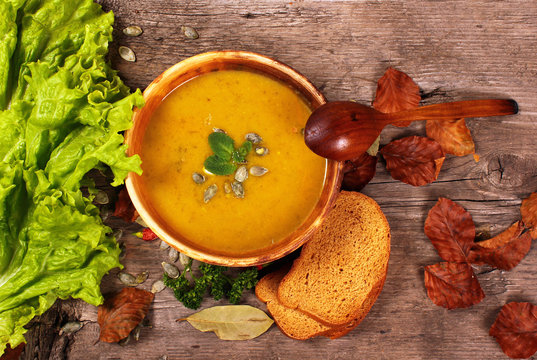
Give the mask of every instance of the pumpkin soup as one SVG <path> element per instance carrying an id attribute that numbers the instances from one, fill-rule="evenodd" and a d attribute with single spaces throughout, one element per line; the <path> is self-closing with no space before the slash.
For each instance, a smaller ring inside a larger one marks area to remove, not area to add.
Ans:
<path id="1" fill-rule="evenodd" d="M 273 245 L 290 234 L 302 224 L 314 208 L 320 196 L 325 176 L 326 160 L 316 155 L 305 146 L 301 131 L 311 112 L 307 104 L 294 90 L 274 79 L 254 72 L 235 70 L 222 70 L 201 75 L 179 86 L 166 97 L 152 115 L 144 135 L 141 152 L 143 173 L 142 180 L 152 205 L 166 223 L 183 237 L 200 246 L 226 255 L 240 255 Z M 226 141 L 231 141 L 231 149 L 243 150 L 246 140 L 251 140 L 244 153 L 245 163 L 235 163 L 236 172 L 227 176 L 211 174 L 204 166 L 205 161 L 214 154 L 208 138 L 215 131 L 227 133 Z M 240 175 L 241 183 L 234 179 Z M 249 171 L 246 177 L 244 167 Z"/>

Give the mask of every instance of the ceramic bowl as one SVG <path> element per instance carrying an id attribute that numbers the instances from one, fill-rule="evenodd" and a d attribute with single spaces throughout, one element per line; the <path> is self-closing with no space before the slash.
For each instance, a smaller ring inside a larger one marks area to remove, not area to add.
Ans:
<path id="1" fill-rule="evenodd" d="M 293 88 L 305 98 L 312 110 L 327 102 L 321 92 L 305 77 L 285 64 L 265 56 L 250 52 L 238 51 L 218 51 L 196 55 L 173 66 L 156 78 L 144 91 L 145 107 L 135 110 L 133 117 L 134 125 L 125 135 L 129 156 L 140 153 L 144 134 L 152 114 L 166 96 L 176 88 L 187 81 L 201 74 L 219 70 L 244 69 L 263 73 L 277 79 Z M 341 181 L 341 162 L 328 161 L 324 184 L 320 197 L 313 211 L 300 227 L 274 245 L 243 256 L 231 256 L 210 251 L 197 245 L 188 239 L 173 231 L 162 219 L 151 204 L 145 192 L 141 176 L 131 173 L 126 180 L 126 185 L 133 204 L 144 221 L 161 239 L 179 251 L 195 259 L 208 263 L 231 267 L 259 265 L 276 260 L 294 251 L 306 242 L 320 225 L 338 195 Z"/>

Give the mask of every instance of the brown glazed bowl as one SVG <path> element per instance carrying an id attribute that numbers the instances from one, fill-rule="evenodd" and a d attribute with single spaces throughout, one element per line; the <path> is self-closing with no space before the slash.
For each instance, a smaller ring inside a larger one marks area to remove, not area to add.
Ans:
<path id="1" fill-rule="evenodd" d="M 236 51 L 219 51 L 200 54 L 187 59 L 171 67 L 155 79 L 144 91 L 145 107 L 135 110 L 133 117 L 134 125 L 125 135 L 129 156 L 140 153 L 144 134 L 152 114 L 166 96 L 177 87 L 198 75 L 218 70 L 239 69 L 251 70 L 262 73 L 277 79 L 293 88 L 307 100 L 312 110 L 327 102 L 321 92 L 306 78 L 288 66 L 273 59 L 252 52 Z M 332 206 L 339 192 L 342 163 L 328 160 L 325 180 L 319 201 L 312 212 L 302 225 L 289 235 L 272 246 L 248 253 L 243 256 L 231 256 L 208 250 L 197 245 L 173 230 L 164 222 L 151 204 L 145 192 L 142 177 L 133 173 L 129 173 L 126 183 L 129 195 L 140 216 L 153 231 L 164 241 L 181 252 L 195 259 L 208 263 L 233 267 L 259 265 L 276 260 L 292 252 L 304 244 L 318 228 Z"/>

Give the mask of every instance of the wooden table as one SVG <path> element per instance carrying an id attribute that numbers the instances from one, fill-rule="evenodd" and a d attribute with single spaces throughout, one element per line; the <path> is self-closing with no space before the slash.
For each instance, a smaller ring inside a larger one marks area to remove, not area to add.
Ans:
<path id="1" fill-rule="evenodd" d="M 275 326 L 259 338 L 242 342 L 221 342 L 211 333 L 200 333 L 188 324 L 174 321 L 193 312 L 177 302 L 169 289 L 157 294 L 148 318 L 153 328 L 143 328 L 139 341 L 123 346 L 97 342 L 99 329 L 96 320 L 96 308 L 78 301 L 59 302 L 32 326 L 23 359 L 156 359 L 163 355 L 175 359 L 507 359 L 488 331 L 502 305 L 510 301 L 529 301 L 537 304 L 537 250 L 533 249 L 515 269 L 510 272 L 477 268 L 478 278 L 487 297 L 472 308 L 449 311 L 435 305 L 427 297 L 423 282 L 423 266 L 441 261 L 422 230 L 426 214 L 440 196 L 451 198 L 470 211 L 478 227 L 496 234 L 518 219 L 521 200 L 537 189 L 537 126 L 534 120 L 537 114 L 537 2 L 527 0 L 379 1 L 219 1 L 102 0 L 102 6 L 116 14 L 116 41 L 111 46 L 111 60 L 128 86 L 143 88 L 168 67 L 190 56 L 206 51 L 226 49 L 250 50 L 274 57 L 302 72 L 332 100 L 354 100 L 367 104 L 373 99 L 377 80 L 390 65 L 409 74 L 422 89 L 423 104 L 474 98 L 504 97 L 517 99 L 521 112 L 517 116 L 468 120 L 481 159 L 477 164 L 471 155 L 463 157 L 448 156 L 437 181 L 427 186 L 413 187 L 391 179 L 381 160 L 377 167 L 377 175 L 363 191 L 379 202 L 392 227 L 392 243 L 388 277 L 382 293 L 367 318 L 349 335 L 334 341 L 325 338 L 297 341 L 287 338 Z M 167 256 L 158 249 L 158 243 L 143 242 L 131 235 L 138 227 L 115 219 L 110 226 L 124 228 L 127 253 L 124 264 L 127 271 L 133 273 L 148 269 L 151 277 L 140 287 L 148 289 L 161 274 L 160 262 Z M 381 144 L 409 134 L 425 135 L 424 123 L 415 123 L 408 128 L 388 128 L 383 132 Z M 74 319 L 85 321 L 84 328 L 72 335 L 58 335 L 59 325 Z M 138 57 L 136 63 L 127 63 L 116 54 L 118 45 L 130 46 Z M 105 295 L 121 287 L 115 271 L 103 279 L 102 288 Z M 140 25 L 145 32 L 139 38 L 128 38 L 119 31 L 127 25 Z M 181 25 L 193 26 L 200 33 L 197 40 L 186 39 L 180 29 Z M 250 292 L 244 302 L 264 309 L 264 305 Z M 215 305 L 213 300 L 204 300 L 203 307 Z"/>

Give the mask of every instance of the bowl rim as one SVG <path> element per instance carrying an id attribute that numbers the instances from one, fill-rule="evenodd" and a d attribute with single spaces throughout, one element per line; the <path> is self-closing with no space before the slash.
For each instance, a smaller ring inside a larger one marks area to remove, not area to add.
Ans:
<path id="1" fill-rule="evenodd" d="M 280 248 L 267 248 L 275 251 L 264 254 L 249 254 L 243 257 L 230 255 L 209 253 L 203 249 L 197 249 L 177 239 L 159 224 L 144 205 L 140 195 L 137 190 L 140 186 L 137 179 L 137 174 L 130 172 L 125 182 L 131 200 L 139 215 L 161 240 L 190 257 L 207 263 L 224 266 L 235 267 L 255 266 L 274 261 L 291 253 L 307 242 L 326 217 L 337 197 L 341 184 L 343 163 L 327 159 L 324 182 L 321 191 L 321 198 L 327 187 L 329 192 L 326 201 L 316 218 L 307 227 L 304 231 Z M 293 79 L 298 77 L 300 85 L 305 89 L 300 89 L 295 85 L 286 83 L 304 96 L 306 92 L 321 105 L 327 101 L 324 95 L 303 75 L 289 66 L 273 58 L 249 51 L 226 50 L 201 53 L 185 59 L 167 69 L 151 82 L 143 92 L 143 96 L 145 101 L 158 93 L 161 82 L 171 76 L 175 78 L 194 65 L 202 63 L 209 63 L 216 60 L 222 61 L 245 60 L 267 66 Z M 125 142 L 128 146 L 126 155 L 131 156 L 136 154 L 131 145 L 136 127 L 136 122 L 144 108 L 136 108 L 132 115 L 133 126 L 125 132 Z M 179 86 L 184 84 L 187 80 L 182 82 L 164 95 L 163 99 Z M 311 212 L 299 228 L 306 224 L 312 215 Z M 278 241 L 281 242 L 291 237 L 296 232 L 291 232 L 288 236 Z M 273 77 L 270 73 L 258 69 L 254 69 L 260 72 Z M 315 207 L 319 205 L 320 198 Z"/>

